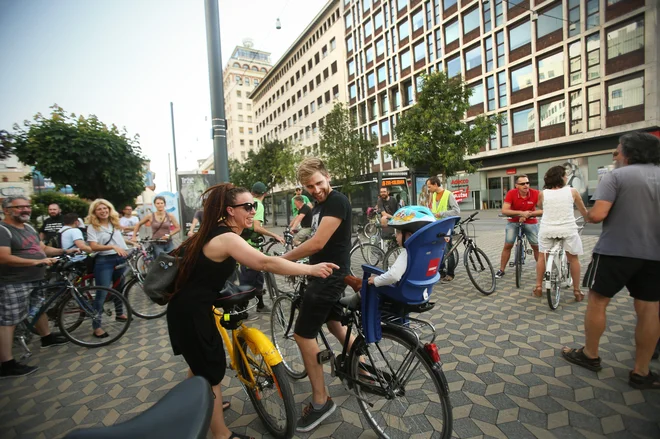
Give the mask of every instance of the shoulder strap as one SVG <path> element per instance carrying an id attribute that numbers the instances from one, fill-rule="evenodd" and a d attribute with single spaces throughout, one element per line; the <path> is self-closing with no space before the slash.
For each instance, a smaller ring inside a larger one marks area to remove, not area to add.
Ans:
<path id="1" fill-rule="evenodd" d="M 111 224 L 110 224 L 111 226 L 110 237 L 106 243 L 102 245 L 108 245 L 113 239 L 114 230 L 114 226 Z"/>
<path id="2" fill-rule="evenodd" d="M 0 225 L 0 227 L 6 231 L 10 238 L 11 240 L 13 236 L 10 230 L 6 227 L 2 225 Z"/>

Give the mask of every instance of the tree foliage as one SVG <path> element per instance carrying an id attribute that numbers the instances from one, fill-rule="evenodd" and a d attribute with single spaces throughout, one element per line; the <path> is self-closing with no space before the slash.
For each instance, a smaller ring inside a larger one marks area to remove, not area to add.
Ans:
<path id="1" fill-rule="evenodd" d="M 2 142 L 25 164 L 32 166 L 59 187 L 70 185 L 76 194 L 85 199 L 105 198 L 117 205 L 134 202 L 135 198 L 144 190 L 143 167 L 144 160 L 141 154 L 138 134 L 129 139 L 126 129 L 119 130 L 115 125 L 109 127 L 100 121 L 93 115 L 86 117 L 69 114 L 55 104 L 49 117 L 45 117 L 39 113 L 34 116 L 32 121 L 24 121 L 22 128 L 17 123 L 13 127 L 14 132 L 5 137 Z"/>
<path id="2" fill-rule="evenodd" d="M 356 187 L 351 184 L 351 179 L 368 172 L 370 167 L 378 152 L 378 142 L 374 139 L 367 139 L 360 133 L 356 129 L 349 112 L 342 103 L 336 103 L 332 111 L 325 116 L 325 121 L 320 131 L 321 138 L 320 142 L 321 148 L 328 170 L 333 177 L 343 182 L 342 192 L 349 193 Z"/>
<path id="3" fill-rule="evenodd" d="M 8 158 L 12 154 L 13 150 L 13 146 L 10 140 L 9 133 L 5 130 L 0 130 L 0 160 L 4 160 Z"/>
<path id="4" fill-rule="evenodd" d="M 467 122 L 463 121 L 470 106 L 469 101 L 472 91 L 459 77 L 448 78 L 443 70 L 423 77 L 422 89 L 417 95 L 417 103 L 403 114 L 395 128 L 398 143 L 388 148 L 390 154 L 413 168 L 429 168 L 432 175 L 441 174 L 446 178 L 460 171 L 474 172 L 476 165 L 466 160 L 466 156 L 474 155 L 479 152 L 481 147 L 486 145 L 491 135 L 495 134 L 500 119 L 496 117 L 477 116 L 474 120 Z"/>
<path id="5" fill-rule="evenodd" d="M 300 157 L 293 150 L 291 145 L 279 140 L 274 140 L 263 145 L 258 151 L 249 150 L 246 161 L 241 163 L 233 159 L 229 161 L 230 180 L 234 185 L 250 188 L 255 182 L 260 181 L 266 184 L 269 188 L 295 182 L 296 167 Z"/>
<path id="6" fill-rule="evenodd" d="M 85 218 L 88 214 L 89 205 L 90 203 L 76 196 L 68 196 L 56 191 L 49 190 L 38 194 L 33 194 L 31 198 L 33 207 L 31 216 L 34 221 L 40 216 L 48 214 L 48 205 L 55 203 L 59 205 L 63 214 L 72 213 L 76 213 L 81 218 Z"/>

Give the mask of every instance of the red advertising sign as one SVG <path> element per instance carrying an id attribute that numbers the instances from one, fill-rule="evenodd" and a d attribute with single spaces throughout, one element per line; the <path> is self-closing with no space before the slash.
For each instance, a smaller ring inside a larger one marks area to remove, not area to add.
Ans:
<path id="1" fill-rule="evenodd" d="M 440 259 L 439 258 L 435 258 L 431 260 L 430 261 L 427 270 L 426 275 L 427 277 L 431 277 L 435 275 L 437 272 L 439 268 L 440 263 Z"/>
<path id="2" fill-rule="evenodd" d="M 515 175 L 516 173 L 516 168 L 510 168 L 506 170 L 506 174 L 509 175 Z"/>

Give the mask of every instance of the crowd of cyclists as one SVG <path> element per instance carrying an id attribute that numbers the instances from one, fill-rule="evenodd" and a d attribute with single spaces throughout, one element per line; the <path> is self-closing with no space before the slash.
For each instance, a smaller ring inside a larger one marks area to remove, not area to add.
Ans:
<path id="1" fill-rule="evenodd" d="M 2 377 L 23 376 L 37 369 L 17 362 L 11 357 L 12 327 L 25 318 L 32 300 L 30 286 L 43 280 L 45 267 L 54 263 L 53 256 L 81 251 L 97 253 L 94 269 L 97 284 L 110 285 L 119 273 L 114 269 L 126 255 L 128 245 L 136 245 L 140 226 L 150 224 L 153 238 L 161 241 L 156 247 L 157 253 L 169 252 L 180 257 L 179 273 L 167 311 L 167 322 L 174 354 L 183 356 L 189 368 L 189 376 L 202 376 L 210 383 L 216 396 L 211 427 L 215 438 L 244 438 L 249 437 L 229 430 L 224 420 L 221 383 L 226 369 L 225 352 L 211 311 L 219 286 L 224 285 L 240 264 L 239 281 L 263 290 L 263 272 L 311 276 L 293 332 L 312 386 L 312 396 L 297 424 L 297 431 L 310 432 L 337 409 L 325 386 L 317 336 L 323 325 L 342 343 L 346 342 L 346 328 L 340 323 L 342 310 L 338 303 L 344 294 L 350 262 L 352 208 L 347 196 L 331 188 L 329 174 L 320 158 L 305 158 L 298 167 L 297 178 L 301 184 L 291 202 L 294 215 L 288 227 L 297 231 L 294 248 L 280 257 L 264 255 L 256 244 L 262 235 L 284 242 L 284 238 L 263 227 L 263 200 L 268 188 L 259 181 L 249 190 L 228 183 L 213 186 L 203 194 L 204 206 L 195 220 L 200 229 L 175 250 L 172 238 L 181 228 L 174 217 L 165 211 L 165 199 L 155 197 L 156 211 L 137 221 L 128 205 L 121 218 L 110 202 L 99 198 L 91 203 L 84 238 L 77 215 L 66 214 L 58 224 L 59 209 L 53 204 L 39 233 L 29 225 L 31 202 L 22 196 L 3 200 L 5 219 L 0 225 L 0 355 Z M 593 198 L 594 208 L 587 210 L 578 192 L 569 186 L 565 167 L 551 167 L 544 177 L 544 190 L 531 189 L 527 175 L 515 176 L 516 188 L 506 194 L 501 213 L 509 217 L 497 278 L 504 278 L 519 223 L 524 223 L 524 231 L 537 259 L 536 282 L 531 294 L 540 295 L 544 256 L 554 239 L 562 239 L 571 264 L 575 301 L 581 301 L 579 256 L 584 252 L 574 217 L 575 206 L 587 222 L 605 222 L 589 273 L 589 299 L 585 321 L 587 345 L 579 349 L 564 348 L 560 354 L 569 362 L 599 371 L 598 340 L 604 329 L 606 305 L 614 294 L 627 287 L 634 300 L 638 316 L 636 364 L 630 375 L 630 386 L 642 389 L 660 389 L 659 376 L 649 370 L 649 361 L 660 344 L 659 293 L 660 257 L 660 228 L 648 226 L 660 216 L 660 140 L 648 134 L 636 133 L 623 136 L 613 158 L 618 168 L 603 177 Z M 442 186 L 440 178 L 433 176 L 425 182 L 431 194 L 429 206 L 402 206 L 382 187 L 376 208 L 383 228 L 392 228 L 399 246 L 405 248 L 385 275 L 369 278 L 369 283 L 379 286 L 396 283 L 406 270 L 405 240 L 423 225 L 461 213 L 453 194 Z M 42 347 L 57 346 L 65 341 L 41 324 Z M 454 280 L 453 264 L 446 263 L 441 277 L 444 283 Z M 621 222 L 635 216 L 641 232 Z M 94 327 L 94 337 L 108 337 L 100 325 Z M 271 312 L 261 298 L 257 311 Z M 57 236 L 60 248 L 48 244 Z M 314 202 L 301 194 L 304 187 Z M 294 263 L 308 257 L 309 264 Z"/>

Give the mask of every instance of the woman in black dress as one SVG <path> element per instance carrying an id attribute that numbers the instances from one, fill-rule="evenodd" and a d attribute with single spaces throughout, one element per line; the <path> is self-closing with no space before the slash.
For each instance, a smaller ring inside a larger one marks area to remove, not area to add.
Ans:
<path id="1" fill-rule="evenodd" d="M 190 368 L 188 376 L 197 375 L 206 378 L 212 387 L 215 397 L 211 429 L 215 439 L 244 438 L 248 436 L 232 433 L 225 424 L 223 413 L 222 394 L 219 385 L 225 374 L 226 364 L 223 342 L 215 323 L 212 307 L 218 293 L 235 270 L 237 261 L 257 270 L 286 275 L 308 275 L 326 277 L 339 267 L 329 263 L 323 263 L 312 266 L 290 262 L 279 257 L 269 257 L 251 247 L 240 236 L 243 229 L 251 226 L 255 212 L 253 197 L 247 189 L 235 187 L 231 184 L 221 184 L 209 188 L 204 194 L 204 211 L 200 230 L 177 250 L 182 258 L 173 296 L 170 301 L 167 312 L 168 327 L 174 355 L 183 355 Z"/>

